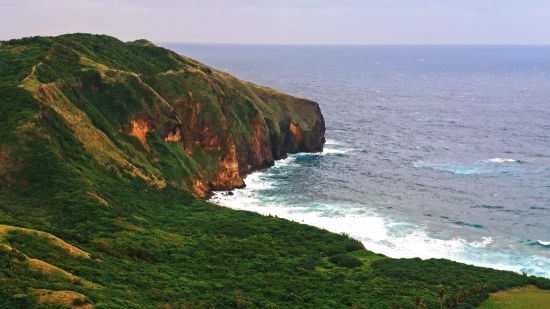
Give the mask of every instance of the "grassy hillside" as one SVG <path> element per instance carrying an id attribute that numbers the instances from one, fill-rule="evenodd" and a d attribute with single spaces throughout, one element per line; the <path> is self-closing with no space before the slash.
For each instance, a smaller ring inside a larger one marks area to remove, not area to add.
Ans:
<path id="1" fill-rule="evenodd" d="M 391 259 L 365 250 L 360 243 L 348 237 L 277 218 L 223 208 L 196 198 L 193 194 L 226 184 L 237 185 L 240 173 L 263 164 L 269 156 L 284 153 L 285 143 L 276 144 L 290 123 L 303 130 L 304 145 L 314 145 L 317 135 L 308 133 L 321 129 L 315 103 L 243 82 L 143 40 L 125 43 L 109 37 L 78 34 L 51 38 L 33 38 L 4 42 L 0 50 L 0 247 L 0 308 L 403 308 L 471 308 L 477 306 L 493 292 L 530 285 L 550 290 L 550 280 L 465 265 L 445 260 Z"/>

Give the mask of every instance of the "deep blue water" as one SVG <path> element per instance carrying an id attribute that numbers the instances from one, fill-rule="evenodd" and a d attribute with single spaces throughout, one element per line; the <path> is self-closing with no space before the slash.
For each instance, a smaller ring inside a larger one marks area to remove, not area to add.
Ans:
<path id="1" fill-rule="evenodd" d="M 550 47 L 459 47 L 455 46 L 331 47 L 176 45 L 168 45 L 174 50 L 243 79 L 319 102 L 327 124 L 327 144 L 323 153 L 293 155 L 266 172 L 248 176 L 246 189 L 236 191 L 234 196 L 218 196 L 214 201 L 230 207 L 272 214 L 339 232 L 346 232 L 361 240 L 368 249 L 394 257 L 448 258 L 457 261 L 550 277 Z"/>

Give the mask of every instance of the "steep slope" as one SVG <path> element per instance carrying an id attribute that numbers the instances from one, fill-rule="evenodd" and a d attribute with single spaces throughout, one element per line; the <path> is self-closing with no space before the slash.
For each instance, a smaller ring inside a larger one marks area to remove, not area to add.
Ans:
<path id="1" fill-rule="evenodd" d="M 287 152 L 322 151 L 324 140 L 324 121 L 318 105 L 314 102 L 289 96 L 274 90 L 249 84 L 143 40 L 126 44 L 111 37 L 76 34 L 52 38 L 38 38 L 9 41 L 3 44 L 2 57 L 7 63 L 0 80 L 5 85 L 21 87 L 32 93 L 43 110 L 40 117 L 49 117 L 52 112 L 58 114 L 96 161 L 117 171 L 130 173 L 162 188 L 168 183 L 192 190 L 199 196 L 206 196 L 209 190 L 227 190 L 245 185 L 241 177 L 252 171 L 271 166 L 274 160 L 284 157 Z"/>
<path id="2" fill-rule="evenodd" d="M 370 252 L 354 239 L 274 217 L 226 209 L 198 199 L 213 189 L 228 189 L 243 186 L 242 176 L 253 170 L 269 166 L 289 152 L 322 150 L 324 139 L 324 122 L 318 104 L 244 82 L 143 40 L 127 43 L 105 36 L 75 34 L 52 38 L 37 37 L 4 42 L 0 48 L 0 308 L 389 308 L 470 308 L 488 298 L 490 292 L 531 284 L 542 289 L 550 289 L 550 280 L 470 266 L 444 260 L 392 259 Z"/>

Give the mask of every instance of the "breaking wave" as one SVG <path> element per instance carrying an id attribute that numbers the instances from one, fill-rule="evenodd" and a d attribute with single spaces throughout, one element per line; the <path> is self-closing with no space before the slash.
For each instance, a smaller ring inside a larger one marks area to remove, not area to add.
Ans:
<path id="1" fill-rule="evenodd" d="M 537 242 L 532 243 L 533 245 L 538 246 L 539 246 L 550 249 L 550 242 L 543 241 L 539 240 L 535 241 Z"/>
<path id="2" fill-rule="evenodd" d="M 519 161 L 514 159 L 498 158 L 488 159 L 487 161 L 495 163 L 515 163 Z"/>
<path id="3" fill-rule="evenodd" d="M 434 163 L 419 161 L 413 163 L 413 166 L 417 168 L 427 168 L 440 171 L 452 173 L 458 175 L 469 175 L 482 174 L 488 171 L 478 168 L 473 168 L 457 165 L 459 164 L 441 163 Z"/>

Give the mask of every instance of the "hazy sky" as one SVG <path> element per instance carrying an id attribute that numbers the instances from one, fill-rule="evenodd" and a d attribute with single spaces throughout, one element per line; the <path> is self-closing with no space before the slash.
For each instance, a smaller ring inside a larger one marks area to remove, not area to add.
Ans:
<path id="1" fill-rule="evenodd" d="M 126 41 L 143 38 L 156 42 L 239 43 L 268 44 L 550 44 L 550 0 L 544 0 L 0 0 L 0 39 L 6 39 L 37 35 L 56 35 L 66 33 L 82 32 L 108 34 Z"/>

